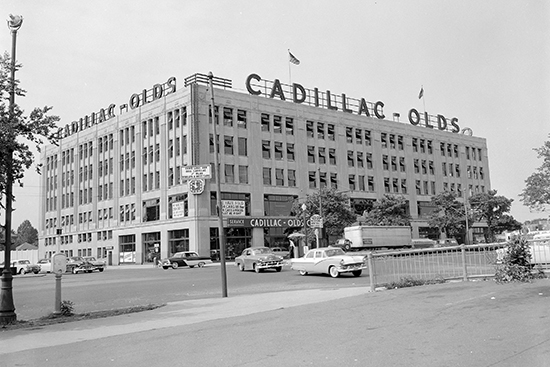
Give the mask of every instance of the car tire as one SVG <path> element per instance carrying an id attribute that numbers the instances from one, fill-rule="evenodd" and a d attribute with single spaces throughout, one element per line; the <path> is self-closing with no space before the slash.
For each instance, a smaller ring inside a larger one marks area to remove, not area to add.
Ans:
<path id="1" fill-rule="evenodd" d="M 353 271 L 352 273 L 355 277 L 359 277 L 362 273 L 362 270 L 355 270 L 357 271 Z"/>
<path id="2" fill-rule="evenodd" d="M 204 267 L 205 263 L 203 262 L 199 262 L 197 266 L 200 268 Z"/>
<path id="3" fill-rule="evenodd" d="M 190 265 L 189 268 L 194 268 L 194 265 Z"/>
<path id="4" fill-rule="evenodd" d="M 104 268 L 99 268 L 99 270 L 98 268 L 99 272 L 103 272 L 104 270 Z"/>
<path id="5" fill-rule="evenodd" d="M 281 272 L 282 270 L 282 266 L 277 267 L 275 268 L 276 272 Z"/>
<path id="6" fill-rule="evenodd" d="M 77 270 L 76 267 L 73 267 L 72 269 L 72 273 L 75 274 L 77 274 Z"/>
<path id="7" fill-rule="evenodd" d="M 24 270 L 22 269 L 20 269 L 18 273 L 19 275 L 23 275 L 24 274 Z"/>
<path id="8" fill-rule="evenodd" d="M 299 273 L 301 276 L 304 276 L 308 274 L 308 272 L 304 270 L 300 270 Z"/>
<path id="9" fill-rule="evenodd" d="M 241 271 L 244 271 L 245 270 L 244 265 L 243 263 L 239 263 L 238 265 L 238 269 Z"/>
<path id="10" fill-rule="evenodd" d="M 166 266 L 161 267 L 165 270 L 166 270 L 170 267 Z"/>
<path id="11" fill-rule="evenodd" d="M 254 265 L 253 263 L 253 268 L 256 273 L 259 273 L 263 270 L 259 268 L 258 268 L 255 263 Z"/>
<path id="12" fill-rule="evenodd" d="M 177 262 L 173 262 L 171 265 L 173 269 L 177 269 L 179 265 Z"/>
<path id="13" fill-rule="evenodd" d="M 335 266 L 331 266 L 329 269 L 329 274 L 332 278 L 336 278 L 340 275 L 336 267 Z"/>

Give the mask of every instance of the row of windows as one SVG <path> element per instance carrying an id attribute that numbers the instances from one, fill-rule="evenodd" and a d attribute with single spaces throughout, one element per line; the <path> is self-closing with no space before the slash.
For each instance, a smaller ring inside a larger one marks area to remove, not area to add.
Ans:
<path id="1" fill-rule="evenodd" d="M 296 187 L 296 171 L 291 169 L 286 170 L 279 168 L 271 169 L 273 168 L 263 167 L 263 181 L 264 185 L 284 186 L 291 187 Z M 286 185 L 284 184 L 286 179 Z M 272 176 L 274 172 L 274 177 Z"/>
<path id="2" fill-rule="evenodd" d="M 223 122 L 224 126 L 233 127 L 235 118 L 234 113 L 234 109 L 229 107 L 223 107 Z M 236 116 L 237 126 L 241 128 L 247 128 L 247 110 L 237 109 L 236 112 Z M 214 111 L 215 109 L 215 121 L 218 126 L 219 124 L 219 106 L 215 106 Z M 209 117 L 209 123 L 212 123 L 212 111 L 210 104 L 208 109 Z"/>
<path id="3" fill-rule="evenodd" d="M 278 115 L 272 115 L 265 113 L 261 113 L 261 130 L 268 133 L 271 129 L 275 133 L 283 134 L 283 128 L 286 135 L 294 135 L 294 119 L 290 117 L 285 117 L 283 122 L 283 117 Z"/>

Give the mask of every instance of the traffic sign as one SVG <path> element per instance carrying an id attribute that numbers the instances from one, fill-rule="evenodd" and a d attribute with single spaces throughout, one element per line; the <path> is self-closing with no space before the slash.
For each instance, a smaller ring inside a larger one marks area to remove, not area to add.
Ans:
<path id="1" fill-rule="evenodd" d="M 210 179 L 212 176 L 211 169 L 211 165 L 192 165 L 190 166 L 183 166 L 181 175 L 183 180 L 198 179 Z"/>
<path id="2" fill-rule="evenodd" d="M 320 215 L 314 214 L 316 215 L 312 215 L 309 220 L 309 224 L 311 228 L 323 228 L 323 219 Z"/>

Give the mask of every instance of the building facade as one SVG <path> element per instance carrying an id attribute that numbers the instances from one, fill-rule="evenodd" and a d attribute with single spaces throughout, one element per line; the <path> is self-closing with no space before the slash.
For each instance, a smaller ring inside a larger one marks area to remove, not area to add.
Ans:
<path id="1" fill-rule="evenodd" d="M 387 194 L 402 195 L 408 199 L 414 238 L 431 236 L 426 220 L 433 209 L 430 205 L 431 196 L 444 191 L 454 191 L 459 197 L 490 190 L 488 158 L 486 139 L 472 136 L 470 129 L 460 127 L 457 119 L 410 110 L 404 122 L 397 113 L 386 119 L 383 101 L 371 102 L 300 85 L 286 85 L 277 80 L 265 80 L 253 73 L 245 81 L 246 91 L 234 90 L 230 79 L 214 78 L 214 117 L 211 112 L 211 96 L 206 75 L 196 74 L 188 77 L 179 88 L 174 77 L 132 95 L 126 104 L 107 106 L 60 129 L 61 139 L 59 146 L 48 146 L 41 154 L 43 169 L 41 188 L 39 239 L 40 256 L 48 257 L 59 250 L 71 256 L 90 255 L 108 259 L 111 264 L 144 263 L 185 250 L 194 250 L 205 256 L 218 249 L 218 224 L 216 185 L 220 184 L 227 248 L 233 254 L 248 246 L 284 246 L 288 241 L 285 229 L 303 224 L 291 214 L 292 203 L 325 185 L 347 193 L 353 207 L 364 207 L 365 201 L 378 199 Z M 220 178 L 211 170 L 211 178 L 189 178 L 189 173 L 214 163 L 214 140 L 219 144 Z M 216 126 L 217 138 L 213 136 L 213 122 Z"/>

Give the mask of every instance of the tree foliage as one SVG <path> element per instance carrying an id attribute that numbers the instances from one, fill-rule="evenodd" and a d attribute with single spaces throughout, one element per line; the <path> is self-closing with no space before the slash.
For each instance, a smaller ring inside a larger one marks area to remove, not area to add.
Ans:
<path id="1" fill-rule="evenodd" d="M 10 113 L 10 96 L 13 86 L 16 96 L 23 97 L 26 92 L 19 87 L 19 81 L 15 80 L 13 85 L 11 79 L 11 62 L 9 54 L 5 53 L 0 58 L 0 127 L 0 182 L 0 200 L 6 195 L 6 189 L 8 169 L 12 171 L 14 183 L 22 184 L 21 180 L 24 176 L 24 172 L 34 164 L 34 156 L 31 145 L 40 153 L 40 146 L 46 143 L 55 144 L 57 140 L 57 128 L 55 123 L 60 120 L 58 116 L 48 115 L 52 107 L 35 108 L 27 117 L 17 104 L 13 104 L 13 113 Z M 19 70 L 21 65 L 16 63 L 15 70 Z M 40 165 L 36 165 L 36 170 L 40 174 Z"/>
<path id="2" fill-rule="evenodd" d="M 525 239 L 518 236 L 503 250 L 503 254 L 502 259 L 499 264 L 497 264 L 495 275 L 495 280 L 498 282 L 504 282 L 519 281 L 526 282 L 532 280 L 533 278 L 530 261 L 531 257 L 529 245 Z"/>
<path id="3" fill-rule="evenodd" d="M 306 204 L 305 216 L 308 220 L 313 214 L 321 215 L 323 219 L 323 225 L 326 235 L 336 237 L 342 236 L 344 228 L 356 221 L 356 216 L 349 206 L 349 197 L 344 193 L 338 192 L 333 188 L 324 187 L 319 190 L 307 195 L 305 201 L 296 200 L 293 204 L 293 211 L 298 219 L 303 219 L 304 213 L 301 205 Z M 306 234 L 310 240 L 314 238 L 314 231 L 306 225 Z"/>
<path id="4" fill-rule="evenodd" d="M 497 195 L 497 190 L 491 190 L 485 193 L 479 193 L 475 194 L 469 198 L 469 202 L 474 214 L 474 219 L 477 221 L 485 221 L 487 224 L 487 229 L 485 232 L 485 240 L 489 243 L 495 241 L 495 234 L 500 232 L 500 224 L 504 223 L 501 221 L 507 218 L 503 218 L 504 214 L 510 211 L 511 205 L 514 199 L 509 199 L 503 196 Z"/>
<path id="5" fill-rule="evenodd" d="M 535 172 L 528 177 L 525 181 L 526 185 L 522 192 L 519 195 L 522 202 L 531 209 L 535 211 L 544 211 L 550 207 L 550 140 L 547 140 L 541 148 L 534 148 L 540 160 L 542 158 L 543 162 L 541 166 L 537 168 Z M 550 133 L 548 137 L 550 138 Z"/>
<path id="6" fill-rule="evenodd" d="M 448 238 L 464 236 L 466 225 L 466 211 L 463 203 L 458 200 L 456 195 L 452 192 L 446 191 L 432 197 L 431 204 L 435 206 L 436 210 L 429 216 L 428 223 L 431 227 L 435 227 L 439 229 L 440 233 L 444 233 Z"/>
<path id="7" fill-rule="evenodd" d="M 35 244 L 38 240 L 38 231 L 34 228 L 29 220 L 25 220 L 17 229 L 17 239 L 15 242 L 17 246 L 24 243 Z"/>
<path id="8" fill-rule="evenodd" d="M 411 217 L 408 213 L 408 202 L 406 198 L 402 196 L 392 195 L 384 195 L 381 199 L 377 200 L 370 211 L 364 213 L 365 222 L 360 224 L 375 226 L 410 226 Z"/>

